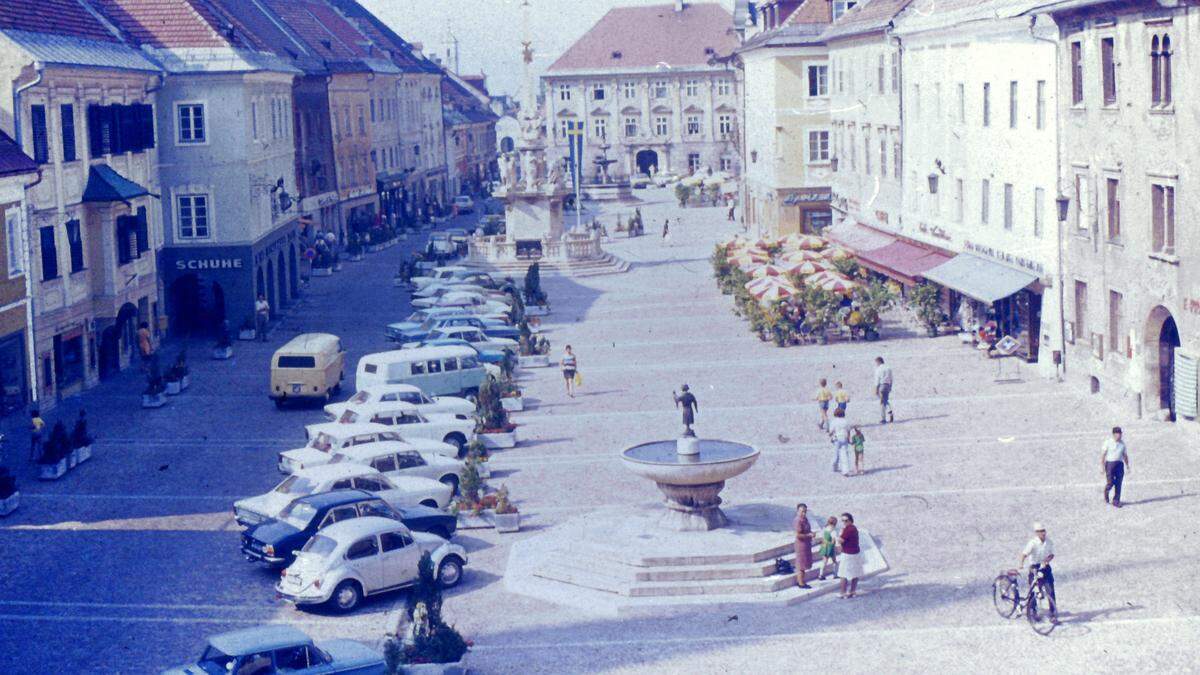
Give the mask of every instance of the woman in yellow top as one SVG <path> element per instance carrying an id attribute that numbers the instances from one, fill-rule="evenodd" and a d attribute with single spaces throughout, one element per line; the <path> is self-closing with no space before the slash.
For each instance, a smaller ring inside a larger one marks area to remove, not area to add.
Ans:
<path id="1" fill-rule="evenodd" d="M 824 377 L 819 380 L 819 387 L 816 393 L 815 398 L 818 404 L 820 417 L 818 429 L 828 429 L 829 421 L 828 413 L 829 403 L 834 396 L 827 387 L 827 381 Z"/>

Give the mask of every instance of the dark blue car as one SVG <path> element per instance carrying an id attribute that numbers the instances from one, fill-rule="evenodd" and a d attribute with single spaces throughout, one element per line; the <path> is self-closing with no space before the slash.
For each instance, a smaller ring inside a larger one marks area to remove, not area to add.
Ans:
<path id="1" fill-rule="evenodd" d="M 318 531 L 335 522 L 365 516 L 378 516 L 400 520 L 412 531 L 427 532 L 449 539 L 457 528 L 457 518 L 438 509 L 421 506 L 398 508 L 392 506 L 373 494 L 362 490 L 346 489 L 310 495 L 296 499 L 282 511 L 277 519 L 270 519 L 249 528 L 242 534 L 241 549 L 248 560 L 278 566 L 290 564 L 296 554 Z"/>

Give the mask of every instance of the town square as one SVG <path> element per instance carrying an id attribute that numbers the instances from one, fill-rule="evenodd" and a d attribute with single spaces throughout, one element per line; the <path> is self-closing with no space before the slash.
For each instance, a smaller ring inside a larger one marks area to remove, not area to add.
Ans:
<path id="1" fill-rule="evenodd" d="M 13 96 L 0 97 L 0 196 L 7 277 L 0 315 L 4 394 L 0 497 L 0 673 L 491 673 L 1066 672 L 1193 671 L 1200 628 L 1196 532 L 1200 278 L 1188 268 L 1190 196 L 1188 29 L 1198 16 L 1193 4 L 920 0 L 594 3 L 484 1 L 473 18 L 460 1 L 420 17 L 419 3 L 352 0 L 11 0 L 0 5 L 0 61 Z M 498 55 L 478 47 L 494 21 Z"/>

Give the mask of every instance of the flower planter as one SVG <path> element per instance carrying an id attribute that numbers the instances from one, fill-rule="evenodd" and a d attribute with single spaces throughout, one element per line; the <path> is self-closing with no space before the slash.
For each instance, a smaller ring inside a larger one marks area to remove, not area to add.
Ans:
<path id="1" fill-rule="evenodd" d="M 225 347 L 214 347 L 212 351 L 212 358 L 215 360 L 227 360 L 233 357 L 233 352 L 232 346 L 227 346 Z"/>
<path id="2" fill-rule="evenodd" d="M 462 512 L 457 514 L 457 530 L 486 529 L 491 529 L 496 526 L 489 515 L 490 511 L 480 511 L 479 515 L 468 512 Z"/>
<path id="3" fill-rule="evenodd" d="M 16 510 L 20 503 L 20 491 L 15 491 L 12 495 L 0 501 L 0 517 L 7 516 Z"/>
<path id="4" fill-rule="evenodd" d="M 180 387 L 181 391 L 186 391 L 190 386 L 190 374 L 186 374 L 181 377 L 180 383 Z"/>
<path id="5" fill-rule="evenodd" d="M 404 664 L 401 668 L 401 672 L 416 675 L 463 675 L 467 672 L 466 655 L 460 661 L 453 663 L 431 664 Z"/>
<path id="6" fill-rule="evenodd" d="M 165 406 L 167 402 L 167 396 L 163 393 L 154 395 L 146 394 L 142 394 L 142 408 L 159 408 Z"/>
<path id="7" fill-rule="evenodd" d="M 549 315 L 550 311 L 547 306 L 535 305 L 529 305 L 525 307 L 525 312 L 526 316 L 535 317 L 543 317 Z"/>
<path id="8" fill-rule="evenodd" d="M 518 441 L 516 431 L 511 432 L 483 433 L 477 435 L 486 448 L 493 449 L 506 449 L 515 447 Z"/>
<path id="9" fill-rule="evenodd" d="M 39 464 L 39 480 L 56 480 L 62 477 L 68 471 L 68 460 L 65 458 L 53 464 Z"/>
<path id="10" fill-rule="evenodd" d="M 518 366 L 525 368 L 537 368 L 548 367 L 550 364 L 549 355 L 542 354 L 540 355 L 518 356 Z"/>
<path id="11" fill-rule="evenodd" d="M 508 513 L 506 514 L 493 514 L 493 521 L 497 532 L 508 533 L 519 531 L 520 525 L 520 513 Z"/>
<path id="12" fill-rule="evenodd" d="M 523 398 L 519 396 L 515 397 L 507 397 L 501 398 L 501 403 L 504 410 L 508 412 L 519 412 L 524 410 Z"/>
<path id="13" fill-rule="evenodd" d="M 76 467 L 79 463 L 78 454 L 78 449 L 72 449 L 66 458 L 67 464 L 68 469 L 72 469 Z"/>
<path id="14" fill-rule="evenodd" d="M 255 329 L 240 329 L 238 335 L 238 339 L 244 341 L 252 341 L 256 339 L 257 333 Z"/>
<path id="15" fill-rule="evenodd" d="M 334 265 L 333 270 L 333 271 L 337 272 L 342 270 L 343 266 L 341 262 L 340 261 Z"/>
<path id="16" fill-rule="evenodd" d="M 354 254 L 348 255 L 347 260 L 351 262 L 358 262 L 364 260 L 364 254 L 360 253 L 358 254 Z M 367 249 L 368 252 L 372 252 L 370 246 Z"/>
<path id="17" fill-rule="evenodd" d="M 333 275 L 333 268 L 326 267 L 324 268 L 317 268 L 315 267 L 311 269 L 310 276 L 317 277 L 327 277 Z"/>
<path id="18" fill-rule="evenodd" d="M 168 395 L 179 395 L 182 391 L 181 382 L 178 380 L 169 380 L 165 382 L 165 393 Z"/>
<path id="19" fill-rule="evenodd" d="M 89 443 L 89 445 L 79 447 L 75 450 L 78 454 L 78 463 L 81 464 L 89 460 L 93 454 L 92 447 Z"/>

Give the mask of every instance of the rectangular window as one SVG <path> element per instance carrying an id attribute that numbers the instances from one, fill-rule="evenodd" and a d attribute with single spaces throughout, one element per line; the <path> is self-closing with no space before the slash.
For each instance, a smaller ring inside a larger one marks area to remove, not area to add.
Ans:
<path id="1" fill-rule="evenodd" d="M 896 181 L 901 180 L 902 170 L 902 148 L 900 143 L 896 142 L 893 146 L 893 176 Z"/>
<path id="2" fill-rule="evenodd" d="M 656 136 L 664 137 L 669 135 L 670 126 L 669 125 L 669 117 L 660 115 L 654 118 L 654 132 Z"/>
<path id="3" fill-rule="evenodd" d="M 1039 131 L 1045 129 L 1046 119 L 1046 80 L 1039 80 L 1036 84 L 1036 127 Z"/>
<path id="4" fill-rule="evenodd" d="M 559 100 L 565 102 L 571 100 L 571 87 L 567 84 L 559 84 L 558 86 Z"/>
<path id="5" fill-rule="evenodd" d="M 732 173 L 733 167 L 733 159 L 729 157 L 722 157 L 720 160 L 720 171 L 728 173 Z"/>
<path id="6" fill-rule="evenodd" d="M 70 162 L 75 161 L 77 157 L 76 137 L 75 130 L 74 108 L 72 104 L 62 104 L 60 107 L 63 162 Z"/>
<path id="7" fill-rule="evenodd" d="M 688 153 L 688 166 L 689 172 L 694 173 L 700 169 L 700 153 Z"/>
<path id="8" fill-rule="evenodd" d="M 962 83 L 957 83 L 957 100 L 958 122 L 964 124 L 966 123 L 965 104 L 965 85 Z"/>
<path id="9" fill-rule="evenodd" d="M 1103 101 L 1105 105 L 1115 105 L 1117 98 L 1117 85 L 1115 68 L 1114 37 L 1105 37 L 1100 40 L 1101 56 Z"/>
<path id="10" fill-rule="evenodd" d="M 177 104 L 178 126 L 178 143 L 187 144 L 204 143 L 206 139 L 205 124 L 205 113 L 203 104 Z"/>
<path id="11" fill-rule="evenodd" d="M 31 106 L 31 122 L 33 153 L 33 160 L 39 164 L 49 163 L 49 148 L 46 109 L 44 105 L 36 104 Z"/>
<path id="12" fill-rule="evenodd" d="M 1120 209 L 1119 184 L 1119 180 L 1115 178 L 1107 178 L 1105 182 L 1106 186 L 1107 228 L 1108 241 L 1119 241 L 1121 236 Z"/>
<path id="13" fill-rule="evenodd" d="M 1045 197 L 1043 188 L 1037 187 L 1034 191 L 1034 220 L 1033 224 L 1034 236 L 1038 238 L 1042 237 L 1044 224 L 1044 207 Z"/>
<path id="14" fill-rule="evenodd" d="M 887 177 L 888 173 L 887 168 L 887 143 L 882 137 L 879 141 L 879 175 L 882 177 Z"/>
<path id="15" fill-rule="evenodd" d="M 622 84 L 623 97 L 627 99 L 632 99 L 636 98 L 637 92 L 637 83 L 632 81 L 627 81 Z"/>
<path id="16" fill-rule="evenodd" d="M 962 224 L 964 217 L 964 183 L 963 179 L 956 179 L 955 184 L 955 221 Z"/>
<path id="17" fill-rule="evenodd" d="M 1009 125 L 1011 129 L 1017 129 L 1018 105 L 1018 81 L 1011 81 L 1009 91 Z"/>
<path id="18" fill-rule="evenodd" d="M 42 272 L 42 280 L 46 281 L 58 278 L 59 274 L 58 269 L 58 263 L 55 230 L 54 226 L 44 226 L 39 229 Z"/>
<path id="19" fill-rule="evenodd" d="M 1003 225 L 1005 230 L 1011 231 L 1013 228 L 1013 184 L 1004 184 L 1003 189 Z"/>
<path id="20" fill-rule="evenodd" d="M 891 52 L 891 78 L 890 89 L 893 94 L 898 93 L 899 83 L 899 61 L 897 52 Z"/>
<path id="21" fill-rule="evenodd" d="M 210 237 L 208 196 L 201 194 L 192 194 L 177 196 L 178 210 L 178 226 L 180 239 L 202 239 Z"/>
<path id="22" fill-rule="evenodd" d="M 990 181 L 984 178 L 981 183 L 981 201 L 980 222 L 985 225 L 988 224 L 990 207 Z"/>
<path id="23" fill-rule="evenodd" d="M 824 130 L 820 131 L 813 130 L 808 132 L 809 156 L 809 163 L 816 163 L 825 162 L 829 160 L 829 132 Z"/>
<path id="24" fill-rule="evenodd" d="M 133 216 L 124 215 L 116 217 L 116 236 L 115 241 L 118 264 L 123 265 L 127 264 L 139 257 L 137 235 L 138 219 Z"/>
<path id="25" fill-rule="evenodd" d="M 702 131 L 701 118 L 699 115 L 688 115 L 686 119 L 686 134 L 689 136 L 695 136 L 700 135 Z"/>
<path id="26" fill-rule="evenodd" d="M 872 172 L 872 150 L 871 145 L 870 132 L 868 129 L 864 129 L 863 145 L 864 161 L 864 174 L 869 176 Z"/>
<path id="27" fill-rule="evenodd" d="M 1072 101 L 1072 105 L 1082 105 L 1084 100 L 1083 93 L 1083 67 L 1082 42 L 1076 41 L 1070 43 Z"/>
<path id="28" fill-rule="evenodd" d="M 717 79 L 717 92 L 718 96 L 728 96 L 731 92 L 731 81 L 727 78 Z"/>
<path id="29" fill-rule="evenodd" d="M 358 133 L 361 137 L 366 135 L 365 112 L 365 106 L 359 105 L 357 108 Z"/>
<path id="30" fill-rule="evenodd" d="M 685 95 L 688 97 L 694 97 L 698 95 L 699 85 L 699 81 L 695 79 L 688 79 L 685 83 Z"/>
<path id="31" fill-rule="evenodd" d="M 74 273 L 84 270 L 84 252 L 81 229 L 79 220 L 74 219 L 67 222 L 66 227 L 66 231 L 69 244 L 71 267 L 71 272 Z"/>
<path id="32" fill-rule="evenodd" d="M 22 223 L 22 210 L 17 207 L 7 209 L 3 213 L 7 249 L 6 253 L 8 278 L 13 278 L 24 273 L 24 252 L 26 243 Z"/>
<path id="33" fill-rule="evenodd" d="M 808 67 L 808 95 L 811 97 L 823 97 L 828 95 L 827 76 L 828 78 L 828 67 L 823 65 L 814 65 Z"/>
<path id="34" fill-rule="evenodd" d="M 885 54 L 881 53 L 878 55 L 877 72 L 877 82 L 878 92 L 882 94 L 885 90 Z"/>
<path id="35" fill-rule="evenodd" d="M 913 84 L 913 99 L 912 103 L 913 119 L 919 119 L 921 110 L 920 89 L 920 84 Z"/>
<path id="36" fill-rule="evenodd" d="M 1088 180 L 1086 174 L 1075 174 L 1075 198 L 1074 202 L 1075 206 L 1074 212 L 1077 228 L 1085 230 L 1089 228 L 1088 215 L 1090 212 L 1090 197 Z"/>
<path id="37" fill-rule="evenodd" d="M 372 123 L 376 123 L 376 101 L 373 97 L 370 101 L 370 119 Z"/>
<path id="38" fill-rule="evenodd" d="M 566 139 L 568 135 L 569 128 L 570 122 L 567 120 L 560 120 L 559 125 L 558 134 L 560 138 Z"/>
<path id="39" fill-rule="evenodd" d="M 1152 251 L 1172 256 L 1175 252 L 1175 240 L 1174 187 L 1155 184 L 1152 188 Z"/>
<path id="40" fill-rule="evenodd" d="M 1076 280 L 1074 283 L 1074 314 L 1075 326 L 1074 334 L 1077 336 L 1084 336 L 1088 335 L 1087 313 L 1087 306 L 1088 290 L 1086 282 Z"/>
<path id="41" fill-rule="evenodd" d="M 258 103 L 252 101 L 250 114 L 251 122 L 252 139 L 258 141 L 259 137 Z"/>
<path id="42" fill-rule="evenodd" d="M 1109 323 L 1108 327 L 1109 337 L 1109 352 L 1120 352 L 1122 348 L 1123 309 L 1122 305 L 1123 299 L 1122 294 L 1116 291 L 1110 290 L 1109 295 Z"/>
<path id="43" fill-rule="evenodd" d="M 990 83 L 984 83 L 983 86 L 982 111 L 982 123 L 984 127 L 990 127 Z"/>
<path id="44" fill-rule="evenodd" d="M 606 96 L 606 91 L 603 85 L 593 85 L 592 96 L 593 100 L 598 101 L 605 100 Z"/>
<path id="45" fill-rule="evenodd" d="M 638 118 L 633 116 L 628 116 L 624 118 L 624 135 L 627 137 L 634 137 L 638 135 Z"/>
<path id="46" fill-rule="evenodd" d="M 729 138 L 733 130 L 733 118 L 731 114 L 722 114 L 718 116 L 718 131 L 721 138 L 725 139 Z"/>
<path id="47" fill-rule="evenodd" d="M 604 139 L 607 137 L 606 118 L 594 118 L 592 123 L 595 137 L 599 139 Z"/>
<path id="48" fill-rule="evenodd" d="M 660 80 L 653 83 L 653 94 L 655 98 L 664 99 L 668 97 L 668 82 L 664 80 Z"/>

